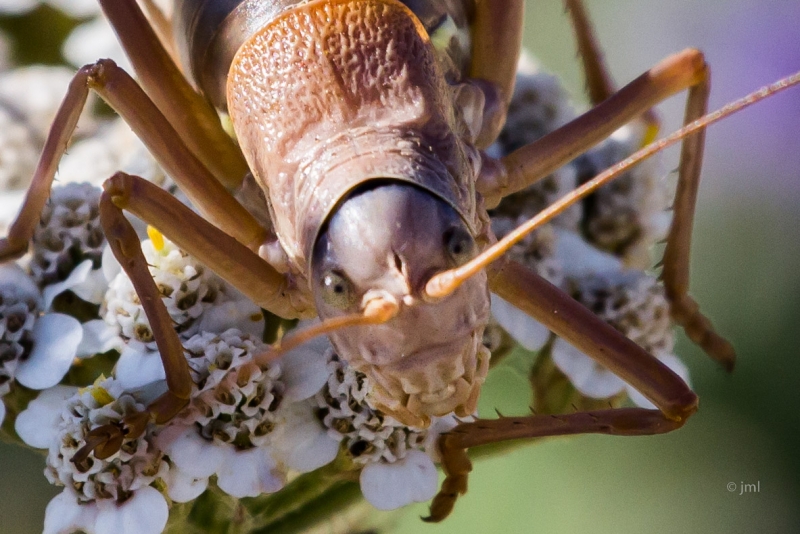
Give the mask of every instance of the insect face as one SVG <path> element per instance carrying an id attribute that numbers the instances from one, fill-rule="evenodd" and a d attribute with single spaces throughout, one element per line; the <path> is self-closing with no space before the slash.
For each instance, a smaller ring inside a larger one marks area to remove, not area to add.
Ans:
<path id="1" fill-rule="evenodd" d="M 430 416 L 444 415 L 455 410 L 460 416 L 472 413 L 488 366 L 488 354 L 480 342 L 489 314 L 489 296 L 485 274 L 473 277 L 449 297 L 433 303 L 423 300 L 422 295 L 427 281 L 437 273 L 465 263 L 477 253 L 477 244 L 459 215 L 446 203 L 428 192 L 409 184 L 380 182 L 378 186 L 360 189 L 346 200 L 332 216 L 316 242 L 312 262 L 312 279 L 317 309 L 322 319 L 360 312 L 371 299 L 382 298 L 399 304 L 399 313 L 383 325 L 350 328 L 335 332 L 331 337 L 340 355 L 374 381 L 371 403 L 408 425 L 427 426 Z"/>

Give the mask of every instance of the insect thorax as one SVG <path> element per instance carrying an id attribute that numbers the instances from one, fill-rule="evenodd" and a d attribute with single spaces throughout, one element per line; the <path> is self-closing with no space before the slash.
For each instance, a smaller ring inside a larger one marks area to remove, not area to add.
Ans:
<path id="1" fill-rule="evenodd" d="M 308 2 L 308 0 L 174 0 L 174 18 L 175 34 L 183 66 L 206 96 L 220 109 L 226 109 L 226 81 L 230 66 L 237 51 L 257 30 L 263 27 L 283 12 Z M 468 66 L 471 47 L 469 29 L 474 10 L 474 0 L 402 0 L 418 18 L 434 43 L 439 61 L 448 80 L 452 82 L 461 80 Z"/>

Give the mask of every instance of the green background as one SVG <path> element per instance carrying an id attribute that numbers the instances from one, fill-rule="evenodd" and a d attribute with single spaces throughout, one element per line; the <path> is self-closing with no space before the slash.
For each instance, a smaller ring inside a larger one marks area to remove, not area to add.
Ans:
<path id="1" fill-rule="evenodd" d="M 416 519 L 428 511 L 424 504 L 410 509 L 399 524 L 399 532 L 640 533 L 777 533 L 800 532 L 800 391 L 800 159 L 800 89 L 795 89 L 710 128 L 696 220 L 692 264 L 692 293 L 740 353 L 735 373 L 725 374 L 682 338 L 678 350 L 692 371 L 692 383 L 701 400 L 701 409 L 681 431 L 669 435 L 638 438 L 592 436 L 558 439 L 518 449 L 502 457 L 476 462 L 469 493 L 458 502 L 453 516 L 440 525 L 428 526 Z M 598 0 L 587 2 L 617 82 L 626 82 L 665 56 L 691 45 L 703 50 L 712 68 L 712 109 L 800 68 L 800 3 L 791 1 L 720 0 L 626 1 Z M 18 448 L 0 445 L 0 533 L 40 532 L 45 503 L 56 492 L 42 477 L 43 458 Z M 564 80 L 577 99 L 581 99 L 581 83 L 569 27 L 557 0 L 527 1 L 525 45 Z M 508 366 L 493 372 L 481 402 L 482 413 L 519 411 L 528 402 L 525 376 Z M 662 105 L 666 131 L 679 126 L 683 104 L 680 96 Z M 678 164 L 674 150 L 664 158 L 664 175 Z M 760 492 L 739 495 L 741 484 L 759 483 Z"/>

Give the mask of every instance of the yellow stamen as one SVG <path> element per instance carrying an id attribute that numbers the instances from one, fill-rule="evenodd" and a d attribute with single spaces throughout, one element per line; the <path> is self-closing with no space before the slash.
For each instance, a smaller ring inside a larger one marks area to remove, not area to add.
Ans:
<path id="1" fill-rule="evenodd" d="M 147 228 L 147 233 L 154 247 L 158 251 L 164 250 L 165 245 L 165 240 L 163 235 L 157 229 L 152 226 L 148 225 Z"/>
<path id="2" fill-rule="evenodd" d="M 109 392 L 99 385 L 107 379 L 102 373 L 91 386 L 79 389 L 79 394 L 83 394 L 89 392 L 94 399 L 100 406 L 104 406 L 114 401 L 115 399 Z"/>

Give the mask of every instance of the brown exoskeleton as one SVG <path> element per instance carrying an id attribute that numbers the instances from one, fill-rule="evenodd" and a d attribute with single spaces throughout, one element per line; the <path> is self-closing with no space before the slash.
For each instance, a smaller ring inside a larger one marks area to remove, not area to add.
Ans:
<path id="1" fill-rule="evenodd" d="M 570 1 L 597 108 L 552 134 L 497 161 L 481 152 L 498 134 L 512 90 L 521 31 L 523 1 L 432 1 L 362 0 L 176 2 L 175 42 L 202 96 L 189 85 L 133 0 L 100 0 L 138 72 L 143 89 L 109 60 L 83 68 L 76 76 L 53 127 L 22 213 L 0 246 L 0 256 L 10 258 L 25 251 L 60 158 L 91 86 L 128 121 L 203 214 L 203 220 L 152 184 L 120 173 L 106 182 L 100 215 L 110 244 L 141 295 L 167 369 L 169 392 L 124 427 L 99 427 L 87 452 L 110 454 L 123 435 L 136 435 L 149 417 L 166 422 L 185 405 L 192 387 L 182 350 L 122 209 L 139 215 L 268 310 L 284 317 L 321 316 L 339 354 L 373 380 L 372 404 L 407 424 L 425 426 L 433 415 L 473 413 L 490 357 L 479 341 L 488 317 L 489 289 L 524 310 L 642 391 L 661 410 L 619 409 L 550 417 L 506 418 L 463 425 L 441 440 L 447 481 L 430 514 L 440 520 L 465 489 L 469 463 L 461 451 L 474 445 L 511 438 L 587 432 L 646 434 L 677 429 L 696 409 L 697 397 L 676 374 L 534 273 L 512 261 L 484 270 L 508 245 L 494 246 L 486 209 L 544 176 L 668 96 L 689 88 L 686 123 L 704 115 L 708 91 L 707 68 L 700 53 L 690 49 L 667 59 L 613 95 L 605 81 L 579 1 Z M 685 137 L 673 226 L 669 235 L 663 277 L 674 318 L 712 357 L 732 366 L 733 350 L 711 327 L 688 296 L 688 251 L 703 141 L 702 131 Z M 269 215 L 270 227 L 264 227 L 228 191 L 242 188 L 249 171 L 266 196 L 259 215 Z M 241 151 L 221 129 L 214 106 L 230 113 Z M 533 222 L 540 223 L 567 204 L 569 198 Z"/>

